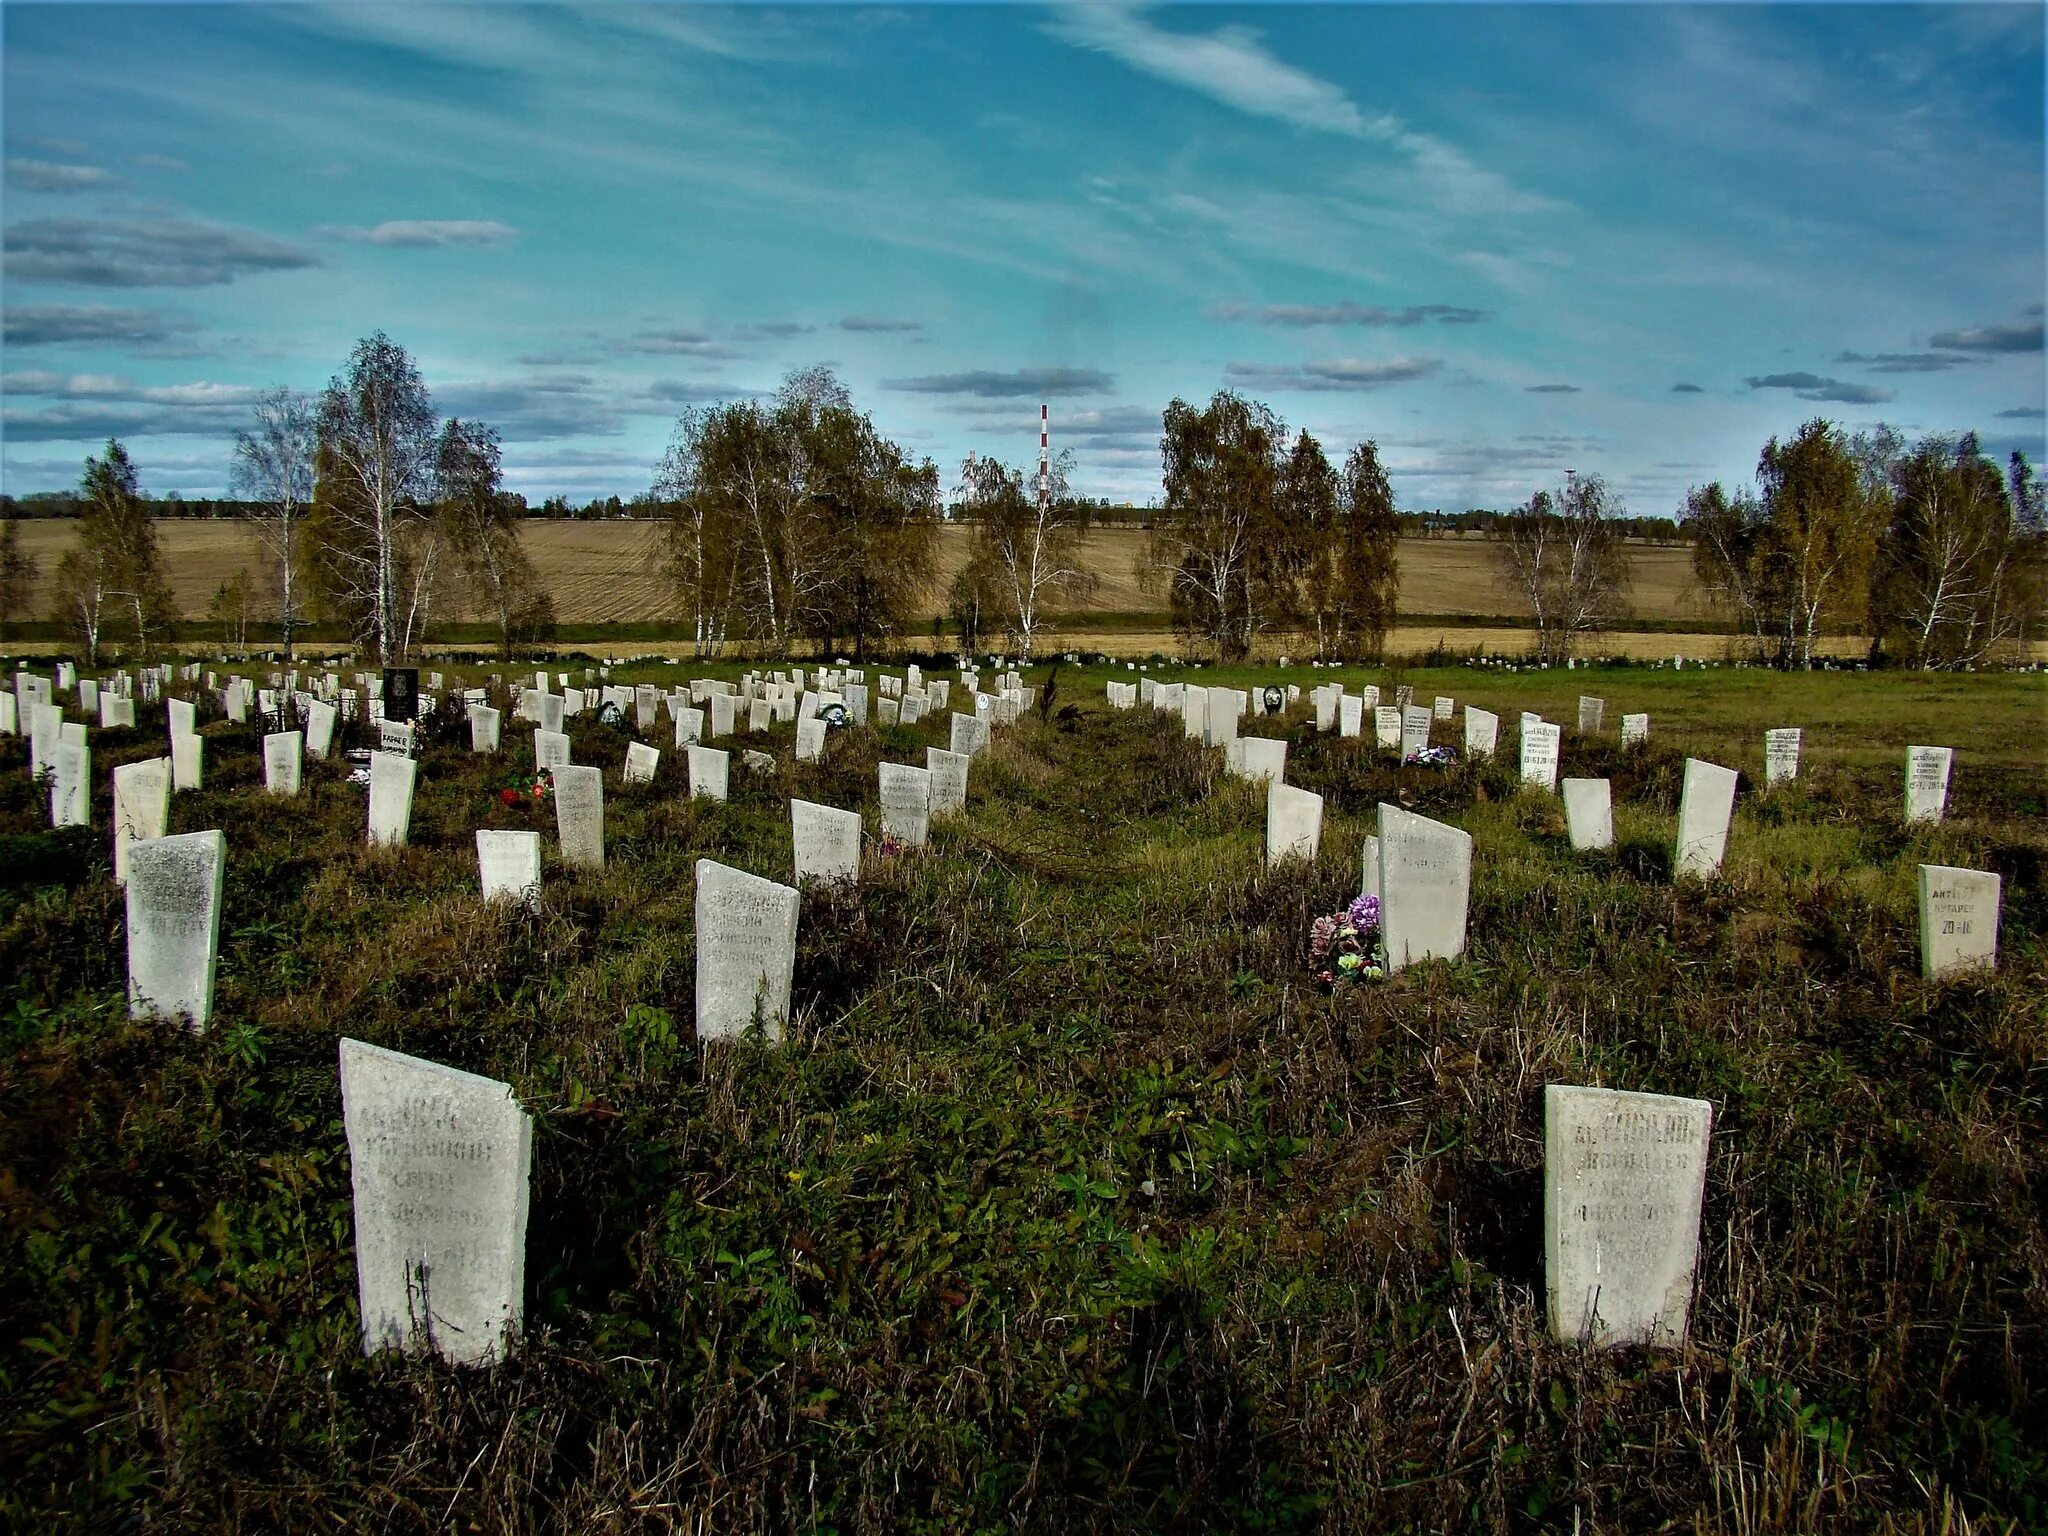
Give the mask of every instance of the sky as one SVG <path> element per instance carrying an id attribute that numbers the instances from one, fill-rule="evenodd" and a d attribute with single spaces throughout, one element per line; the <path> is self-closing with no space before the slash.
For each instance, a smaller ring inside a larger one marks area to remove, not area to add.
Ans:
<path id="1" fill-rule="evenodd" d="M 55 5 L 0 6 L 5 172 L 0 484 L 14 494 L 76 486 L 84 457 L 118 434 L 152 493 L 221 494 L 256 396 L 276 385 L 317 392 L 378 329 L 413 354 L 440 410 L 499 430 L 509 487 L 533 501 L 643 492 L 684 409 L 769 392 L 792 369 L 829 364 L 880 428 L 954 482 L 968 452 L 1033 463 L 1041 401 L 1082 494 L 1143 502 L 1158 495 L 1160 411 L 1233 388 L 1319 438 L 1332 460 L 1373 439 L 1404 509 L 1507 507 L 1575 472 L 1602 474 L 1630 513 L 1668 516 L 1695 484 L 1748 484 L 1762 445 L 1813 417 L 1922 434 L 1976 430 L 1992 452 L 2044 456 L 2044 7 L 2037 5 L 1021 6 Z"/>

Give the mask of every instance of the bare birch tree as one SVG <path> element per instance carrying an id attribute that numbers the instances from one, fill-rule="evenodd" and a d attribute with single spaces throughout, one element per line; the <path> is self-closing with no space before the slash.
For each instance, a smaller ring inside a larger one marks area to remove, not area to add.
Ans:
<path id="1" fill-rule="evenodd" d="M 310 397 L 280 386 L 257 401 L 255 431 L 237 434 L 231 477 L 232 488 L 256 505 L 254 528 L 272 556 L 278 596 L 282 646 L 287 660 L 294 655 L 294 631 L 306 606 L 300 582 L 302 529 L 313 500 L 316 454 L 319 438 L 319 413 Z"/>

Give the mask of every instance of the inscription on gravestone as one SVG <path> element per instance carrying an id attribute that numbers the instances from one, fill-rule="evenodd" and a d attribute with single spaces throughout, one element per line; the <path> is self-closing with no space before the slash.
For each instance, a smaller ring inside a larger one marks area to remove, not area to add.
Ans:
<path id="1" fill-rule="evenodd" d="M 697 863 L 696 940 L 696 1022 L 699 1039 L 734 1039 L 745 1035 L 758 1021 L 767 1044 L 780 1043 L 789 1012 L 799 908 L 798 890 L 701 858 Z"/>
<path id="2" fill-rule="evenodd" d="M 219 830 L 137 841 L 129 846 L 126 861 L 126 921 L 128 944 L 128 986 L 131 1017 L 184 1017 L 195 1031 L 204 1031 L 210 1018 L 217 955 L 221 893 L 225 862 L 225 838 Z"/>
<path id="3" fill-rule="evenodd" d="M 1930 981 L 1955 973 L 1995 968 L 2002 877 L 1995 873 L 1946 866 L 1919 865 L 1918 878 L 1923 976 Z"/>

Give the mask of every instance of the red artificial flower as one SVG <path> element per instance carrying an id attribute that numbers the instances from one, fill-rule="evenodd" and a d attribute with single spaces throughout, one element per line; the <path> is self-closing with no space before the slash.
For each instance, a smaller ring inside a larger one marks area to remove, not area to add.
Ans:
<path id="1" fill-rule="evenodd" d="M 500 799 L 507 805 L 516 805 L 519 801 L 519 794 L 517 790 L 510 788 L 506 788 L 501 791 Z"/>

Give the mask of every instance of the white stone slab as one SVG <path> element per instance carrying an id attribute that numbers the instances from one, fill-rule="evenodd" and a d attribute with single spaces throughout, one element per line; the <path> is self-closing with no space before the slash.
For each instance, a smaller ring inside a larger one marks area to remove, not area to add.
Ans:
<path id="1" fill-rule="evenodd" d="M 1917 868 L 1923 977 L 1931 982 L 1954 973 L 1994 970 L 2001 905 L 2001 877 L 1994 873 L 1947 866 L 1921 865 Z"/>
<path id="2" fill-rule="evenodd" d="M 502 725 L 502 710 L 482 704 L 471 704 L 468 711 L 472 754 L 495 754 L 500 749 Z"/>
<path id="3" fill-rule="evenodd" d="M 1578 701 L 1578 729 L 1581 734 L 1594 734 L 1600 730 L 1604 719 L 1605 699 L 1581 695 Z"/>
<path id="4" fill-rule="evenodd" d="M 454 1364 L 486 1366 L 504 1359 L 522 1326 L 526 1231 L 531 1187 L 532 1123 L 504 1083 L 344 1037 L 338 1055 L 354 1204 L 359 1311 L 364 1352 L 436 1353 Z"/>
<path id="5" fill-rule="evenodd" d="M 723 801 L 729 797 L 730 755 L 727 750 L 691 744 L 686 750 L 690 795 Z"/>
<path id="6" fill-rule="evenodd" d="M 703 708 L 685 707 L 677 710 L 675 717 L 675 745 L 678 749 L 697 744 L 703 740 L 706 721 L 706 712 Z"/>
<path id="7" fill-rule="evenodd" d="M 909 847 L 922 847 L 927 841 L 931 799 L 931 772 L 927 769 L 883 761 L 878 771 L 882 833 Z"/>
<path id="8" fill-rule="evenodd" d="M 1545 1264 L 1550 1326 L 1554 1339 L 1606 1347 L 1639 1344 L 1670 1348 L 1683 1344 L 1687 1331 L 1713 1113 L 1707 1101 L 1553 1084 L 1545 1090 Z"/>
<path id="9" fill-rule="evenodd" d="M 1561 750 L 1561 727 L 1553 723 L 1537 721 L 1524 724 L 1521 733 L 1520 777 L 1524 783 L 1538 786 L 1547 791 L 1555 790 Z"/>
<path id="10" fill-rule="evenodd" d="M 1454 718 L 1455 712 L 1455 699 L 1448 696 L 1435 696 L 1433 703 L 1433 716 L 1435 720 L 1448 721 Z"/>
<path id="11" fill-rule="evenodd" d="M 927 770 L 930 776 L 930 814 L 937 815 L 964 812 L 966 808 L 969 768 L 972 758 L 943 748 L 927 748 Z"/>
<path id="12" fill-rule="evenodd" d="M 1380 856 L 1380 840 L 1377 835 L 1369 834 L 1364 838 L 1362 848 L 1360 894 L 1370 894 L 1378 901 L 1382 895 L 1382 878 Z"/>
<path id="13" fill-rule="evenodd" d="M 370 754 L 370 779 L 368 790 L 367 841 L 372 846 L 406 846 L 418 763 L 407 755 L 375 751 Z"/>
<path id="14" fill-rule="evenodd" d="M 1646 713 L 1623 714 L 1621 721 L 1621 743 L 1624 747 L 1647 743 L 1650 733 L 1650 716 Z"/>
<path id="15" fill-rule="evenodd" d="M 211 1018 L 225 860 L 225 838 L 216 830 L 132 842 L 125 858 L 125 889 L 130 1017 L 184 1018 L 195 1031 L 203 1031 Z"/>
<path id="16" fill-rule="evenodd" d="M 601 869 L 605 866 L 602 770 L 594 766 L 563 765 L 552 770 L 560 850 L 564 862 L 572 866 Z"/>
<path id="17" fill-rule="evenodd" d="M 1610 781 L 1606 779 L 1565 778 L 1561 785 L 1565 807 L 1570 844 L 1574 850 L 1583 851 L 1612 847 L 1614 840 Z"/>
<path id="18" fill-rule="evenodd" d="M 1953 754 L 1952 749 L 1945 747 L 1909 746 L 1906 759 L 1905 818 L 1907 822 L 1940 822 L 1944 818 Z"/>
<path id="19" fill-rule="evenodd" d="M 1238 737 L 1238 721 L 1241 707 L 1238 693 L 1232 689 L 1212 686 L 1206 690 L 1205 741 L 1208 746 L 1219 747 Z"/>
<path id="20" fill-rule="evenodd" d="M 827 730 L 825 722 L 814 717 L 796 723 L 795 759 L 799 762 L 814 763 L 822 761 Z"/>
<path id="21" fill-rule="evenodd" d="M 1496 750 L 1498 727 L 1498 715 L 1468 704 L 1465 707 L 1465 751 L 1468 758 L 1483 756 L 1491 758 Z"/>
<path id="22" fill-rule="evenodd" d="M 1297 858 L 1313 862 L 1318 855 L 1324 801 L 1321 795 L 1282 782 L 1268 785 L 1267 800 L 1266 856 L 1269 868 Z"/>
<path id="23" fill-rule="evenodd" d="M 1364 710 L 1366 706 L 1362 698 L 1346 695 L 1338 698 L 1338 725 L 1340 738 L 1357 738 L 1363 735 Z"/>
<path id="24" fill-rule="evenodd" d="M 1378 808 L 1381 921 L 1389 974 L 1425 959 L 1457 959 L 1465 950 L 1472 852 L 1472 837 L 1461 830 L 1382 802 Z"/>
<path id="25" fill-rule="evenodd" d="M 303 743 L 301 733 L 297 731 L 266 734 L 263 741 L 265 787 L 269 793 L 295 797 L 301 789 Z"/>
<path id="26" fill-rule="evenodd" d="M 1798 727 L 1765 730 L 1765 784 L 1767 789 L 1796 780 L 1798 773 L 1802 733 Z"/>
<path id="27" fill-rule="evenodd" d="M 537 723 L 540 729 L 559 734 L 564 729 L 566 701 L 562 695 L 543 693 L 537 697 Z"/>
<path id="28" fill-rule="evenodd" d="M 812 882 L 857 881 L 860 867 L 862 822 L 859 812 L 792 799 L 790 803 L 792 823 L 794 875 L 797 886 Z"/>
<path id="29" fill-rule="evenodd" d="M 330 755 L 337 718 L 337 713 L 333 706 L 310 697 L 305 704 L 304 751 L 311 757 L 325 761 Z"/>
<path id="30" fill-rule="evenodd" d="M 658 749 L 641 742 L 632 742 L 627 744 L 622 771 L 622 783 L 651 783 L 656 775 L 661 754 Z"/>
<path id="31" fill-rule="evenodd" d="M 1269 784 L 1285 782 L 1288 741 L 1279 738 L 1248 737 L 1239 739 L 1241 758 L 1237 768 L 1244 778 Z"/>
<path id="32" fill-rule="evenodd" d="M 113 873 L 116 884 L 125 884 L 127 846 L 138 840 L 161 838 L 167 834 L 171 781 L 171 759 L 159 758 L 115 767 L 112 777 Z"/>
<path id="33" fill-rule="evenodd" d="M 1430 708 L 1409 703 L 1401 708 L 1401 725 L 1400 748 L 1402 759 L 1406 762 L 1428 748 L 1434 716 Z"/>
<path id="34" fill-rule="evenodd" d="M 1403 722 L 1401 706 L 1376 706 L 1373 712 L 1376 747 L 1398 750 L 1401 744 Z"/>
<path id="35" fill-rule="evenodd" d="M 1704 878 L 1719 871 L 1722 865 L 1738 778 L 1736 771 L 1689 757 L 1685 765 L 1679 809 L 1679 826 L 1673 866 L 1674 877 Z"/>
<path id="36" fill-rule="evenodd" d="M 536 729 L 533 739 L 535 768 L 536 772 L 556 770 L 570 764 L 570 739 L 565 733 L 544 729 Z"/>
<path id="37" fill-rule="evenodd" d="M 417 732 L 413 722 L 387 719 L 379 721 L 379 750 L 392 755 L 412 756 L 416 750 Z"/>
<path id="38" fill-rule="evenodd" d="M 194 733 L 174 736 L 171 742 L 171 756 L 173 789 L 177 791 L 200 790 L 203 782 L 203 738 Z"/>
<path id="39" fill-rule="evenodd" d="M 538 910 L 541 884 L 541 840 L 538 831 L 479 829 L 476 834 L 481 892 L 486 901 L 509 898 L 530 910 Z"/>
<path id="40" fill-rule="evenodd" d="M 780 1043 L 789 1013 L 800 898 L 796 889 L 701 858 L 696 864 L 696 1029 L 700 1040 L 739 1039 L 759 1023 L 766 1043 Z"/>

